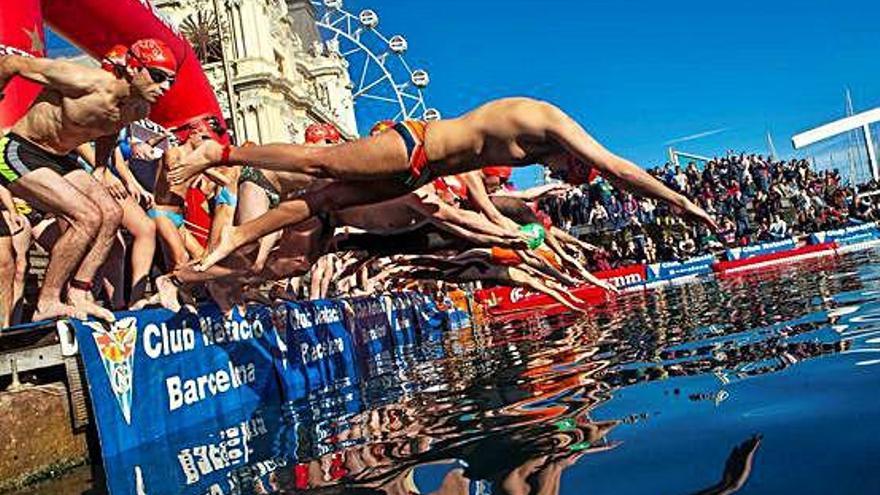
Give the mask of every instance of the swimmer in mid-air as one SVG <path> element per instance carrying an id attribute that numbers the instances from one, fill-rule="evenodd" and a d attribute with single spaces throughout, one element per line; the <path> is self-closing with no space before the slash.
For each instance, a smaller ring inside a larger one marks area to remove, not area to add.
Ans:
<path id="1" fill-rule="evenodd" d="M 201 269 L 207 269 L 236 250 L 288 225 L 294 225 L 316 214 L 330 212 L 347 207 L 378 202 L 405 194 L 441 176 L 457 174 L 500 163 L 521 166 L 538 163 L 548 166 L 555 176 L 575 185 L 585 183 L 595 172 L 627 190 L 668 202 L 680 215 L 716 228 L 715 222 L 708 214 L 684 196 L 669 189 L 633 163 L 610 152 L 589 135 L 577 122 L 553 105 L 525 98 L 495 100 L 459 118 L 434 122 L 410 121 L 397 124 L 391 130 L 353 142 L 330 147 L 316 148 L 290 144 L 274 144 L 244 148 L 224 146 L 208 142 L 180 163 L 170 174 L 171 180 L 180 183 L 208 168 L 222 164 L 245 164 L 270 170 L 297 172 L 337 180 L 333 184 L 283 203 L 277 208 L 252 221 L 225 229 L 217 247 L 202 260 Z"/>

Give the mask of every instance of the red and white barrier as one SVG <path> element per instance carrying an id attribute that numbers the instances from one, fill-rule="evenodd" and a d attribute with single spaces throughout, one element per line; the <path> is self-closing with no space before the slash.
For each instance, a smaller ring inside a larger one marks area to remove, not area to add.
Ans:
<path id="1" fill-rule="evenodd" d="M 598 278 L 610 281 L 624 292 L 636 292 L 667 285 L 681 285 L 697 282 L 713 276 L 725 278 L 740 275 L 774 266 L 796 263 L 818 258 L 834 256 L 845 253 L 876 247 L 880 244 L 879 240 L 841 246 L 834 242 L 800 246 L 792 249 L 757 255 L 731 261 L 717 261 L 711 265 L 713 274 L 704 275 L 686 275 L 648 281 L 645 265 L 633 265 L 609 271 L 594 273 Z M 485 305 L 491 314 L 496 315 L 546 308 L 557 304 L 552 298 L 520 288 L 497 287 L 476 292 L 476 300 Z M 582 300 L 588 305 L 594 305 L 606 301 L 609 296 L 603 290 L 591 285 L 585 285 L 570 290 L 569 293 Z"/>

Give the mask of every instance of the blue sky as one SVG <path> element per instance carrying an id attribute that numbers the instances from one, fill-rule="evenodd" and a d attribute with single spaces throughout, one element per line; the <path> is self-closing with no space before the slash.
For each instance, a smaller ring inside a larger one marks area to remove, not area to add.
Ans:
<path id="1" fill-rule="evenodd" d="M 857 111 L 880 106 L 880 2 L 867 0 L 827 1 L 740 0 L 735 2 L 683 0 L 648 1 L 544 0 L 415 1 L 405 0 L 347 0 L 346 7 L 353 10 L 368 6 L 380 13 L 382 32 L 405 32 L 410 42 L 409 60 L 430 69 L 429 102 L 449 116 L 463 112 L 490 98 L 523 94 L 548 100 L 563 108 L 610 148 L 646 166 L 664 163 L 667 141 L 712 130 L 727 131 L 676 146 L 680 149 L 712 156 L 728 149 L 767 151 L 765 132 L 770 130 L 781 156 L 792 154 L 791 135 L 844 114 L 844 87 L 850 87 Z"/>
<path id="2" fill-rule="evenodd" d="M 648 167 L 664 162 L 667 141 L 724 128 L 719 134 L 677 145 L 679 149 L 713 156 L 729 149 L 766 152 L 766 131 L 771 131 L 781 156 L 791 155 L 791 135 L 844 114 L 844 87 L 850 87 L 857 111 L 880 106 L 880 2 L 867 0 L 827 1 L 740 0 L 735 2 L 683 0 L 648 1 L 540 0 L 345 0 L 347 10 L 375 9 L 380 17 L 380 31 L 386 34 L 404 33 L 409 41 L 409 63 L 429 70 L 432 82 L 427 91 L 428 103 L 449 116 L 460 114 L 487 100 L 505 96 L 526 95 L 551 101 L 566 110 L 611 149 Z M 535 172 L 519 172 L 515 178 L 530 183 Z"/>

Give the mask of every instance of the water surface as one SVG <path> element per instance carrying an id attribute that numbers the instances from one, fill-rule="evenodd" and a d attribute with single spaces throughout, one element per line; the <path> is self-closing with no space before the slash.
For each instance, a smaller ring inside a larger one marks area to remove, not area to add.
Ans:
<path id="1" fill-rule="evenodd" d="M 300 459 L 296 466 L 283 466 L 256 483 L 255 492 L 310 493 L 464 494 L 468 493 L 553 494 L 827 493 L 880 494 L 880 397 L 880 252 L 868 252 L 836 259 L 795 265 L 752 275 L 622 296 L 594 310 L 588 316 L 528 314 L 499 321 L 486 328 L 470 328 L 447 333 L 443 342 L 404 358 L 408 365 L 359 387 L 367 410 L 353 409 L 338 397 L 324 397 L 293 407 L 299 426 L 282 449 Z"/>

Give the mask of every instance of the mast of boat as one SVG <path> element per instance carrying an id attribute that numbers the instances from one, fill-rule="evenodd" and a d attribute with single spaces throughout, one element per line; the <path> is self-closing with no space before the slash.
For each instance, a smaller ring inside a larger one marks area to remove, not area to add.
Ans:
<path id="1" fill-rule="evenodd" d="M 847 138 L 848 144 L 847 149 L 847 153 L 849 160 L 849 171 L 850 185 L 854 187 L 855 185 L 856 158 L 853 151 L 855 145 L 853 138 L 853 131 L 847 133 Z M 845 91 L 845 108 L 846 116 L 850 117 L 854 115 L 854 110 L 850 88 L 846 86 Z"/>
<path id="2" fill-rule="evenodd" d="M 766 131 L 766 135 L 769 153 L 773 162 L 778 161 L 778 157 L 776 148 L 769 129 Z"/>

